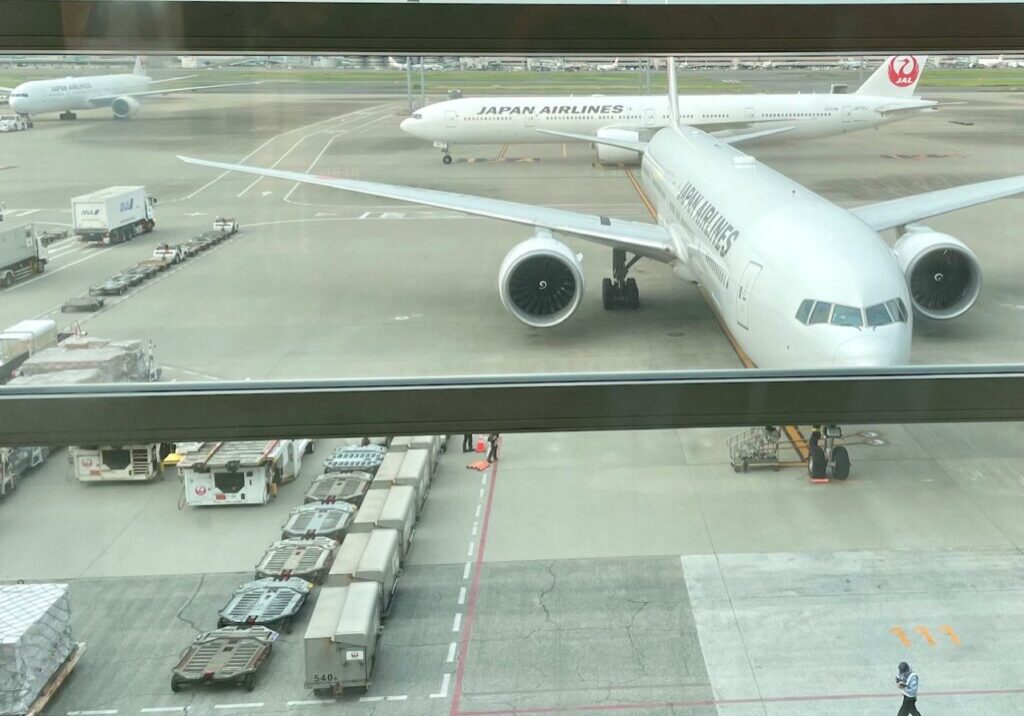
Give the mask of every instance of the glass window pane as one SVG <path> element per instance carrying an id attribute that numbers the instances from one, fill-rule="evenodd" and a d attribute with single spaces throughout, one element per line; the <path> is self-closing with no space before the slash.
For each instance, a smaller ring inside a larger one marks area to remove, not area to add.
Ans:
<path id="1" fill-rule="evenodd" d="M 878 304 L 869 307 L 865 310 L 867 323 L 868 326 L 880 326 L 890 324 L 893 320 L 884 304 Z"/>
<path id="2" fill-rule="evenodd" d="M 860 308 L 841 305 L 836 305 L 832 315 L 832 325 L 849 326 L 854 326 L 859 327 L 863 325 L 863 318 Z"/>
<path id="3" fill-rule="evenodd" d="M 796 315 L 797 320 L 806 324 L 808 320 L 814 301 L 806 298 L 801 304 Z"/>
<path id="4" fill-rule="evenodd" d="M 811 313 L 809 323 L 812 324 L 827 323 L 832 304 L 820 301 L 815 303 L 814 307 Z"/>

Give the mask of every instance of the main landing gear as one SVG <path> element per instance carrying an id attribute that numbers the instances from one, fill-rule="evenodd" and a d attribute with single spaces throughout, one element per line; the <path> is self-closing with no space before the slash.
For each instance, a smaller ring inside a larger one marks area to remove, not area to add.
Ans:
<path id="1" fill-rule="evenodd" d="M 628 272 L 641 257 L 637 254 L 627 261 L 625 249 L 613 249 L 612 270 L 613 274 L 612 278 L 604 278 L 602 282 L 602 303 L 605 310 L 613 310 L 620 307 L 632 310 L 638 309 L 640 304 L 638 287 L 635 279 L 627 277 Z"/>
<path id="2" fill-rule="evenodd" d="M 812 432 L 808 442 L 809 446 L 808 473 L 812 480 L 825 480 L 831 478 L 838 480 L 844 480 L 849 477 L 851 464 L 847 448 L 835 442 L 842 437 L 842 429 L 836 425 L 827 425 L 820 429 L 816 426 Z"/>
<path id="3" fill-rule="evenodd" d="M 69 111 L 65 111 L 60 114 L 59 117 L 60 120 L 77 120 L 77 114 L 73 112 Z"/>

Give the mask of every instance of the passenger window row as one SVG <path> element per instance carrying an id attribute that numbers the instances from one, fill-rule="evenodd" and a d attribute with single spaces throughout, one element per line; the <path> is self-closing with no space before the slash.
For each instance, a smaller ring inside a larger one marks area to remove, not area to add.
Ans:
<path id="1" fill-rule="evenodd" d="M 906 323 L 909 317 L 907 306 L 899 297 L 870 306 L 865 309 L 809 299 L 803 300 L 796 314 L 796 319 L 805 325 L 824 324 L 857 327 L 875 327 L 897 323 Z"/>

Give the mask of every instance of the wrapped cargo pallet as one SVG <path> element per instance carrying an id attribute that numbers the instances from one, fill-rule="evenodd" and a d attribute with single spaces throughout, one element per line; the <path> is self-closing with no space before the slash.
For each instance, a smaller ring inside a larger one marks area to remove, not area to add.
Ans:
<path id="1" fill-rule="evenodd" d="M 71 632 L 68 588 L 66 584 L 23 584 L 0 586 L 0 714 L 5 716 L 26 713 L 49 681 L 71 655 L 75 647 Z"/>

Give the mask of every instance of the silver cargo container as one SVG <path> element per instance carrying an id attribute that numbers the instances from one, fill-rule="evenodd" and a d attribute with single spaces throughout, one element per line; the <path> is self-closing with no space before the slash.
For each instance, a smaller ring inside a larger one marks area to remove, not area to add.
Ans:
<path id="1" fill-rule="evenodd" d="M 355 582 L 347 587 L 322 589 L 304 637 L 305 663 L 305 688 L 312 689 L 317 695 L 340 694 L 344 689 L 355 688 L 365 691 L 370 686 L 380 632 L 380 604 L 377 585 L 370 582 Z"/>
<path id="2" fill-rule="evenodd" d="M 64 584 L 18 584 L 0 586 L 0 714 L 7 715 L 26 713 L 49 681 L 76 649 L 71 632 L 68 586 Z"/>
<path id="3" fill-rule="evenodd" d="M 422 510 L 429 486 L 432 469 L 432 458 L 429 450 L 419 449 L 411 449 L 406 452 L 394 482 L 397 485 L 402 485 L 414 487 L 417 493 L 417 511 Z"/>
<path id="4" fill-rule="evenodd" d="M 343 540 L 358 508 L 346 502 L 338 502 L 333 504 L 317 503 L 306 504 L 293 509 L 282 529 L 282 539 L 296 538 L 301 539 L 311 539 L 317 537 L 326 537 L 339 541 Z"/>
<path id="5" fill-rule="evenodd" d="M 373 478 L 370 489 L 387 489 L 394 485 L 405 456 L 405 451 L 394 452 L 390 450 L 384 457 Z"/>
<path id="6" fill-rule="evenodd" d="M 370 490 L 366 495 L 349 530 L 349 534 L 362 533 L 367 533 L 376 527 L 382 509 L 388 497 L 390 490 Z"/>
<path id="7" fill-rule="evenodd" d="M 255 569 L 255 579 L 268 578 L 287 579 L 293 577 L 298 577 L 320 584 L 327 576 L 339 545 L 335 540 L 321 537 L 307 540 L 289 539 L 276 542 L 270 545 Z"/>
<path id="8" fill-rule="evenodd" d="M 389 613 L 400 570 L 400 557 L 399 534 L 397 530 L 378 528 L 367 534 L 354 534 L 345 539 L 325 584 L 329 587 L 347 586 L 354 581 L 365 581 L 379 584 L 381 599 L 381 609 L 384 616 Z"/>
<path id="9" fill-rule="evenodd" d="M 373 477 L 370 473 L 362 472 L 344 472 L 342 473 L 329 473 L 316 477 L 306 492 L 304 499 L 304 503 L 318 503 L 333 504 L 337 502 L 346 502 L 357 507 L 361 504 Z"/>
<path id="10" fill-rule="evenodd" d="M 408 551 L 411 541 L 417 514 L 416 506 L 417 494 L 415 488 L 411 486 L 396 486 L 387 491 L 387 499 L 381 509 L 377 522 L 378 527 L 394 529 L 398 531 L 400 535 L 401 554 L 403 558 Z"/>

